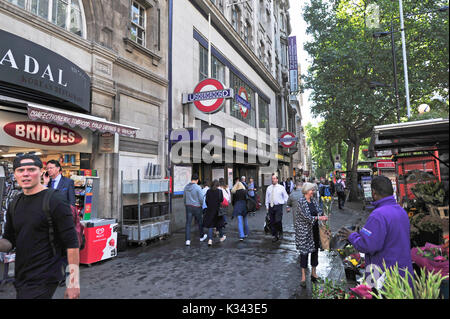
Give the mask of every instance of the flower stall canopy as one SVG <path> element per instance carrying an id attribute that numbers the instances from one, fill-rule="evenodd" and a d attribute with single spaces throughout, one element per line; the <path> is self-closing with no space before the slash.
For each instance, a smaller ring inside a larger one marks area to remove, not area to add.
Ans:
<path id="1" fill-rule="evenodd" d="M 73 128 L 73 127 L 77 126 L 83 129 L 89 129 L 92 131 L 98 131 L 103 133 L 107 132 L 112 133 L 116 133 L 123 136 L 136 137 L 136 132 L 140 129 L 134 127 L 108 121 L 104 118 L 97 117 L 90 115 L 45 106 L 29 103 L 27 105 L 28 117 L 32 120 L 40 120 L 48 123 L 52 122 L 61 125 L 66 124 Z"/>
<path id="2" fill-rule="evenodd" d="M 406 153 L 420 151 L 448 151 L 449 147 L 449 141 L 448 137 L 449 131 L 449 119 L 433 119 L 431 120 L 426 120 L 385 125 L 377 126 L 374 127 L 369 148 L 370 155 L 374 157 L 379 156 L 389 156 L 402 153 Z"/>

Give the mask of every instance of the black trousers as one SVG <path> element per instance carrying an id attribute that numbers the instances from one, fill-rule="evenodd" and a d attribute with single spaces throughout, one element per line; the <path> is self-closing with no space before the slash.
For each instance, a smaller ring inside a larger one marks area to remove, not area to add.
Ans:
<path id="1" fill-rule="evenodd" d="M 58 286 L 58 283 L 53 283 L 55 284 L 51 284 L 36 286 L 24 286 L 17 288 L 16 289 L 16 298 L 19 299 L 52 299 L 53 296 Z"/>
<path id="2" fill-rule="evenodd" d="M 318 265 L 318 250 L 320 246 L 320 242 L 319 227 L 317 222 L 315 222 L 312 229 L 313 233 L 313 238 L 316 250 L 315 251 L 311 253 L 311 266 L 313 267 L 317 267 Z M 301 268 L 305 268 L 305 270 L 308 266 L 308 255 L 310 254 L 300 254 L 300 262 Z"/>
<path id="3" fill-rule="evenodd" d="M 346 198 L 345 192 L 339 192 L 337 193 L 338 199 L 338 205 L 341 210 L 344 206 L 345 202 L 345 196 Z"/>
<path id="4" fill-rule="evenodd" d="M 273 236 L 275 236 L 279 237 L 281 232 L 283 232 L 282 223 L 283 205 L 279 204 L 281 205 L 275 205 L 272 207 L 269 206 L 269 210 L 270 226 L 272 233 Z"/>

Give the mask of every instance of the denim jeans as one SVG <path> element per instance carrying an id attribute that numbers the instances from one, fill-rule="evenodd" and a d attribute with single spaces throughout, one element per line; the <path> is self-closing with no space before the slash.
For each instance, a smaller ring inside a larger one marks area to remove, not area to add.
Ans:
<path id="1" fill-rule="evenodd" d="M 212 240 L 213 238 L 213 229 L 215 228 L 208 228 L 208 240 Z M 222 238 L 224 236 L 223 227 L 219 228 L 218 229 L 220 238 Z"/>
<path id="2" fill-rule="evenodd" d="M 185 236 L 186 240 L 190 240 L 190 237 L 192 220 L 194 217 L 196 221 L 199 229 L 199 234 L 200 238 L 203 237 L 204 233 L 203 228 L 203 216 L 202 207 L 186 206 L 186 223 Z"/>
<path id="3" fill-rule="evenodd" d="M 237 215 L 238 221 L 239 234 L 240 238 L 245 238 L 243 237 L 248 236 L 249 232 L 248 222 L 247 215 L 243 216 L 239 215 L 238 217 Z"/>

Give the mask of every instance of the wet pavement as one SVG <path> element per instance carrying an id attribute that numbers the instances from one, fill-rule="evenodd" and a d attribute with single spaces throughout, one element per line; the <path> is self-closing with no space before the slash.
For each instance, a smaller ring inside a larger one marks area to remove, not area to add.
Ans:
<path id="1" fill-rule="evenodd" d="M 142 299 L 146 298 L 165 299 L 311 299 L 311 283 L 307 279 L 307 288 L 300 287 L 301 270 L 299 264 L 299 255 L 295 248 L 293 220 L 291 213 L 284 213 L 283 217 L 284 239 L 276 243 L 272 243 L 270 235 L 265 235 L 263 229 L 265 214 L 265 207 L 249 218 L 250 236 L 241 243 L 238 238 L 237 219 L 230 220 L 226 230 L 227 238 L 222 244 L 216 237 L 212 247 L 208 247 L 207 242 L 199 242 L 197 233 L 192 234 L 190 248 L 184 245 L 184 230 L 173 233 L 167 239 L 153 241 L 146 247 L 132 246 L 112 259 L 97 263 L 89 267 L 81 265 L 81 299 Z M 345 280 L 345 273 L 340 258 L 336 253 L 321 251 L 319 255 L 319 265 L 316 271 L 320 277 L 335 280 Z M 341 210 L 334 206 L 333 214 L 329 221 L 333 232 L 345 225 L 351 225 L 364 219 L 364 215 L 349 207 Z M 15 289 L 10 283 L 0 287 L 0 299 L 15 298 Z M 57 288 L 54 299 L 63 298 L 65 288 Z"/>

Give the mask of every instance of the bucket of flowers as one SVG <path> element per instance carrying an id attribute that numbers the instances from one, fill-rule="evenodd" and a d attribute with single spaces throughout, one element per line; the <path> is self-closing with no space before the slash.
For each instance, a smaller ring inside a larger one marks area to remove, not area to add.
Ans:
<path id="1" fill-rule="evenodd" d="M 344 258 L 343 262 L 346 275 L 347 279 L 352 281 L 356 281 L 356 277 L 357 275 L 361 276 L 363 271 L 362 271 L 365 267 L 365 262 L 364 258 L 360 253 L 356 252 L 352 253 Z"/>

